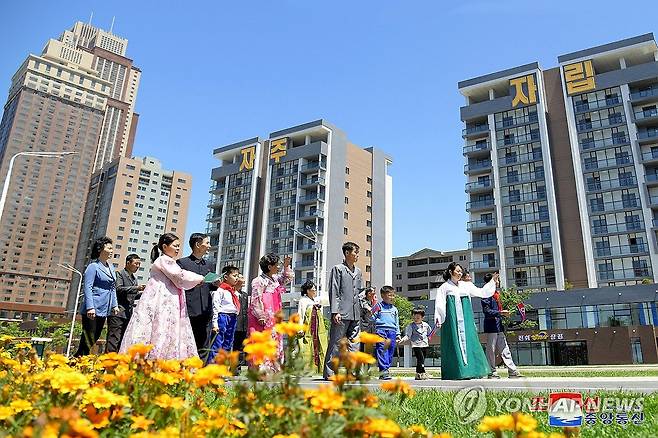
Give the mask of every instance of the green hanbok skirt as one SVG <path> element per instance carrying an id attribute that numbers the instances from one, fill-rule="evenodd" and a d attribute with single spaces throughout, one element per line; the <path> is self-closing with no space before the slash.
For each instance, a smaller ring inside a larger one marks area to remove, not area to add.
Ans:
<path id="1" fill-rule="evenodd" d="M 470 298 L 466 296 L 460 297 L 463 309 L 465 336 L 466 334 L 466 364 L 463 359 L 458 333 L 458 327 L 455 304 L 457 297 L 449 294 L 446 298 L 446 317 L 441 329 L 441 380 L 459 380 L 485 377 L 490 372 L 490 368 L 478 336 L 474 319 Z"/>
<path id="2" fill-rule="evenodd" d="M 303 337 L 297 339 L 299 355 L 302 357 L 305 368 L 315 372 L 321 373 L 324 365 L 324 358 L 327 347 L 327 333 L 322 312 L 318 307 L 313 306 L 309 306 L 303 320 L 307 327 Z"/>

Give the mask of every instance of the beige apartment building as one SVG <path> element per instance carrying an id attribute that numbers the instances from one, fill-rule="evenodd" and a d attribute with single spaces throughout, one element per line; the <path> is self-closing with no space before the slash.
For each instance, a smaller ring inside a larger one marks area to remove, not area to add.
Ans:
<path id="1" fill-rule="evenodd" d="M 142 265 L 136 276 L 140 283 L 148 281 L 150 265 L 150 253 L 153 246 L 164 232 L 172 232 L 184 240 L 192 181 L 191 175 L 177 171 L 163 169 L 160 162 L 153 157 L 131 158 L 121 157 L 106 165 L 92 175 L 85 208 L 85 212 L 75 265 L 76 269 L 83 271 L 90 260 L 91 249 L 94 239 L 104 236 L 112 238 L 115 246 L 113 262 L 116 268 L 123 268 L 126 256 L 132 253 L 138 254 L 142 259 Z M 75 280 L 70 287 L 72 291 L 78 290 Z M 186 244 L 182 241 L 182 249 L 185 253 Z M 75 295 L 71 293 L 71 300 L 75 300 Z"/>
<path id="2" fill-rule="evenodd" d="M 12 156 L 22 152 L 76 152 L 61 159 L 20 156 L 16 158 L 8 188 L 8 194 L 0 222 L 0 317 L 28 319 L 40 315 L 64 314 L 73 275 L 58 265 L 74 263 L 92 170 L 131 150 L 137 121 L 134 106 L 140 73 L 125 56 L 126 40 L 89 25 L 77 23 L 72 30 L 64 32 L 59 39 L 49 39 L 40 55 L 30 54 L 13 76 L 0 127 L 0 181 L 5 181 Z"/>

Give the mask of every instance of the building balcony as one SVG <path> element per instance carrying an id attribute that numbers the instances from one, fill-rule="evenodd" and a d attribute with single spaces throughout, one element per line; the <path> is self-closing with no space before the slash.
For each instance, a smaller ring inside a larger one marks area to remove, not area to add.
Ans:
<path id="1" fill-rule="evenodd" d="M 647 187 L 654 187 L 658 186 L 658 173 L 655 173 L 656 172 L 655 168 L 653 171 L 654 173 L 647 173 L 645 176 L 645 182 Z"/>
<path id="2" fill-rule="evenodd" d="M 271 192 L 275 192 L 287 190 L 296 189 L 297 187 L 297 181 L 290 183 L 280 183 L 272 184 L 270 190 Z"/>
<path id="3" fill-rule="evenodd" d="M 467 231 L 481 230 L 490 229 L 496 229 L 496 220 L 493 216 L 492 218 L 482 220 L 476 220 L 467 222 Z"/>
<path id="4" fill-rule="evenodd" d="M 491 143 L 488 141 L 484 142 L 463 146 L 463 155 L 467 156 L 484 155 L 491 151 Z"/>
<path id="5" fill-rule="evenodd" d="M 303 178 L 300 180 L 300 184 L 302 188 L 305 188 L 317 185 L 325 185 L 325 179 L 324 177 L 320 177 L 316 175 L 314 175 L 310 177 Z"/>
<path id="6" fill-rule="evenodd" d="M 508 205 L 522 203 L 541 201 L 545 201 L 547 199 L 547 195 L 545 191 L 539 191 L 535 192 L 528 192 L 524 193 L 512 194 L 502 196 L 502 201 L 503 205 Z"/>
<path id="7" fill-rule="evenodd" d="M 581 151 L 586 151 L 599 150 L 611 148 L 615 148 L 620 146 L 630 144 L 629 136 L 624 135 L 619 135 L 619 136 L 604 138 L 596 140 L 592 138 L 586 138 L 580 139 L 580 143 Z"/>
<path id="8" fill-rule="evenodd" d="M 549 215 L 548 210 L 544 212 L 536 212 L 521 214 L 513 214 L 504 217 L 503 223 L 506 225 L 515 225 L 525 223 L 536 222 L 549 221 Z"/>
<path id="9" fill-rule="evenodd" d="M 214 182 L 210 185 L 209 192 L 214 193 L 219 193 L 223 192 L 226 186 L 225 183 L 222 183 Z"/>
<path id="10" fill-rule="evenodd" d="M 642 267 L 640 268 L 636 268 L 603 270 L 597 272 L 597 277 L 599 281 L 611 281 L 636 280 L 640 280 L 646 278 L 652 278 L 653 276 L 650 269 Z"/>
<path id="11" fill-rule="evenodd" d="M 324 201 L 324 194 L 323 194 L 311 193 L 313 194 L 308 194 L 300 197 L 298 203 L 301 205 L 305 205 L 314 204 L 318 202 L 319 201 Z"/>
<path id="12" fill-rule="evenodd" d="M 626 256 L 630 256 L 645 255 L 649 253 L 649 247 L 647 243 L 640 243 L 638 244 L 614 246 L 595 246 L 593 250 L 595 258 L 604 258 Z"/>
<path id="13" fill-rule="evenodd" d="M 654 209 L 658 209 L 658 196 L 654 196 L 656 195 L 652 196 L 648 196 L 648 207 Z"/>
<path id="14" fill-rule="evenodd" d="M 641 90 L 634 91 L 630 93 L 630 101 L 634 104 L 645 103 L 653 101 L 658 101 L 658 86 L 653 86 L 652 88 Z"/>
<path id="15" fill-rule="evenodd" d="M 311 253 L 315 252 L 317 248 L 316 247 L 315 243 L 311 242 L 307 242 L 300 245 L 297 245 L 296 250 L 297 252 L 304 253 Z"/>
<path id="16" fill-rule="evenodd" d="M 224 240 L 223 245 L 224 246 L 241 246 L 246 244 L 246 237 L 243 237 L 239 238 L 228 238 Z"/>
<path id="17" fill-rule="evenodd" d="M 322 209 L 318 209 L 316 210 L 304 211 L 300 211 L 299 216 L 300 219 L 313 218 L 322 218 L 324 217 L 324 213 Z"/>
<path id="18" fill-rule="evenodd" d="M 468 126 L 462 130 L 462 138 L 473 138 L 485 136 L 489 135 L 489 124 L 478 124 L 476 125 Z"/>
<path id="19" fill-rule="evenodd" d="M 653 142 L 658 141 L 658 129 L 654 128 L 652 129 L 645 130 L 637 132 L 638 141 L 640 144 L 644 144 Z"/>
<path id="20" fill-rule="evenodd" d="M 590 160 L 586 157 L 583 162 L 583 167 L 585 171 L 595 171 L 602 170 L 608 168 L 616 168 L 631 165 L 633 164 L 632 156 L 628 155 L 629 156 L 624 155 L 619 157 L 606 159 L 596 160 Z"/>
<path id="21" fill-rule="evenodd" d="M 497 240 L 495 239 L 486 239 L 484 240 L 478 240 L 470 241 L 468 244 L 468 248 L 471 249 L 475 249 L 479 250 L 484 249 L 490 249 L 497 248 Z"/>
<path id="22" fill-rule="evenodd" d="M 576 121 L 576 127 L 579 133 L 598 129 L 605 128 L 609 128 L 625 124 L 625 119 L 623 116 L 619 115 L 620 116 L 610 117 L 606 119 L 593 120 L 589 121 Z"/>
<path id="23" fill-rule="evenodd" d="M 484 210 L 493 209 L 494 207 L 494 203 L 493 199 L 488 199 L 486 200 L 470 201 L 466 203 L 466 211 L 471 212 Z"/>
<path id="24" fill-rule="evenodd" d="M 507 282 L 509 287 L 509 285 L 514 285 L 518 288 L 552 288 L 556 286 L 556 280 L 554 276 L 533 276 L 535 277 L 515 278 L 508 278 Z"/>
<path id="25" fill-rule="evenodd" d="M 631 198 L 629 199 L 604 202 L 598 199 L 590 199 L 589 201 L 590 213 L 596 214 L 637 209 L 641 208 L 640 198 Z"/>
<path id="26" fill-rule="evenodd" d="M 642 153 L 641 159 L 642 164 L 651 164 L 658 163 L 658 150 L 652 150 Z"/>
<path id="27" fill-rule="evenodd" d="M 634 111 L 633 115 L 634 121 L 637 125 L 643 125 L 649 123 L 658 121 L 658 109 L 654 108 L 650 108 L 648 109 L 643 109 Z"/>
<path id="28" fill-rule="evenodd" d="M 298 172 L 298 166 L 291 166 L 293 167 L 285 168 L 279 168 L 275 169 L 272 173 L 272 178 L 276 178 L 286 176 L 292 175 L 296 175 Z"/>
<path id="29" fill-rule="evenodd" d="M 536 233 L 526 234 L 511 236 L 505 236 L 504 240 L 505 246 L 512 246 L 525 244 L 544 243 L 551 242 L 551 237 L 550 232 L 546 233 Z"/>
<path id="30" fill-rule="evenodd" d="M 301 169 L 300 167 L 302 173 L 311 173 L 317 171 L 321 169 L 323 170 L 327 168 L 326 167 L 325 164 L 317 161 L 313 161 L 301 166 Z"/>
<path id="31" fill-rule="evenodd" d="M 276 230 L 269 233 L 268 236 L 269 239 L 279 239 L 293 237 L 295 232 L 291 229 L 285 230 L 287 229 L 282 229 L 284 230 Z"/>
<path id="32" fill-rule="evenodd" d="M 245 255 L 244 251 L 240 253 L 233 253 L 223 254 L 220 259 L 223 263 L 224 262 L 232 260 L 244 260 L 245 256 Z"/>
<path id="33" fill-rule="evenodd" d="M 510 267 L 535 266 L 551 264 L 555 262 L 552 254 L 534 254 L 532 255 L 515 256 L 506 258 L 507 266 Z"/>
<path id="34" fill-rule="evenodd" d="M 490 259 L 492 260 L 474 261 L 469 262 L 469 271 L 473 272 L 488 271 L 495 270 L 499 269 L 499 265 L 497 259 Z"/>
<path id="35" fill-rule="evenodd" d="M 545 177 L 545 174 L 543 170 L 537 170 L 532 172 L 513 174 L 512 172 L 500 177 L 501 185 L 510 185 L 526 183 L 537 181 L 543 181 Z"/>
<path id="36" fill-rule="evenodd" d="M 212 196 L 209 201 L 207 206 L 209 207 L 209 208 L 222 206 L 224 202 L 224 197 L 222 196 Z"/>
<path id="37" fill-rule="evenodd" d="M 301 269 L 313 269 L 315 266 L 315 261 L 312 259 L 308 260 L 307 258 L 307 260 L 303 260 L 299 261 L 294 264 L 294 268 Z"/>
<path id="38" fill-rule="evenodd" d="M 609 98 L 592 101 L 583 101 L 575 103 L 574 108 L 576 114 L 590 111 L 613 107 L 616 106 L 621 105 L 622 103 L 620 96 L 613 96 Z"/>
<path id="39" fill-rule="evenodd" d="M 296 205 L 297 201 L 297 199 L 293 196 L 294 197 L 282 198 L 275 198 L 275 199 L 271 201 L 270 208 L 275 207 L 281 207 L 285 206 Z"/>
<path id="40" fill-rule="evenodd" d="M 591 227 L 592 235 L 597 236 L 619 233 L 636 232 L 640 231 L 644 231 L 644 224 L 642 220 L 633 221 L 617 223 L 602 225 L 596 225 Z"/>
<path id="41" fill-rule="evenodd" d="M 466 193 L 475 193 L 480 192 L 491 191 L 493 187 L 493 181 L 489 180 L 482 181 L 477 181 L 471 182 L 466 184 L 465 189 Z"/>
<path id="42" fill-rule="evenodd" d="M 531 142 L 540 141 L 540 135 L 539 131 L 533 131 L 528 134 L 511 136 L 499 138 L 497 140 L 497 146 L 498 148 L 521 144 Z"/>
<path id="43" fill-rule="evenodd" d="M 541 152 L 537 150 L 537 152 L 515 155 L 509 155 L 503 156 L 498 158 L 499 165 L 510 165 L 541 161 L 543 160 L 543 156 Z"/>
<path id="44" fill-rule="evenodd" d="M 295 220 L 295 215 L 294 213 L 290 213 L 288 214 L 277 214 L 270 216 L 270 222 L 268 223 L 273 224 L 278 223 L 287 222 Z"/>
<path id="45" fill-rule="evenodd" d="M 637 186 L 637 181 L 635 177 L 625 177 L 623 178 L 615 178 L 607 180 L 597 181 L 590 181 L 586 182 L 585 187 L 587 192 L 605 191 L 607 190 L 619 188 L 629 188 Z"/>
<path id="46" fill-rule="evenodd" d="M 487 161 L 471 162 L 464 165 L 464 173 L 472 175 L 486 173 L 492 171 L 492 164 L 491 160 L 485 160 Z"/>
<path id="47" fill-rule="evenodd" d="M 220 214 L 208 214 L 206 217 L 206 221 L 209 222 L 216 222 L 221 221 L 222 215 Z"/>
<path id="48" fill-rule="evenodd" d="M 534 112 L 523 116 L 517 117 L 510 117 L 496 122 L 496 129 L 505 129 L 509 128 L 538 122 L 538 113 Z"/>
<path id="49" fill-rule="evenodd" d="M 230 202 L 236 202 L 246 200 L 250 198 L 250 193 L 248 192 L 244 192 L 246 193 L 239 193 L 232 195 L 227 198 L 229 203 Z"/>
<path id="50" fill-rule="evenodd" d="M 227 230 L 237 230 L 246 229 L 248 225 L 249 224 L 245 221 L 240 221 L 242 222 L 234 222 L 232 223 L 230 222 L 227 224 L 225 226 Z"/>
<path id="51" fill-rule="evenodd" d="M 228 217 L 232 217 L 246 215 L 250 212 L 248 207 L 244 207 L 242 208 L 233 208 L 227 209 L 227 215 Z"/>

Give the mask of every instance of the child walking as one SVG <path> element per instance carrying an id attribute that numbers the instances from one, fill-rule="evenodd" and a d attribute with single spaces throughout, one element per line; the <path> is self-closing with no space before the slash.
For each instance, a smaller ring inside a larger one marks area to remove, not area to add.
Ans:
<path id="1" fill-rule="evenodd" d="M 415 308 L 412 312 L 413 321 L 405 328 L 405 335 L 400 342 L 400 344 L 410 342 L 413 353 L 416 358 L 416 371 L 415 380 L 424 380 L 429 379 L 429 375 L 425 371 L 424 363 L 429 345 L 429 336 L 431 332 L 431 328 L 428 323 L 424 321 L 425 311 L 423 308 Z"/>
<path id="2" fill-rule="evenodd" d="M 377 359 L 381 380 L 390 380 L 391 378 L 389 371 L 392 361 L 396 345 L 396 341 L 400 338 L 399 319 L 398 309 L 393 304 L 395 296 L 394 288 L 390 286 L 383 286 L 380 291 L 382 302 L 375 304 L 372 309 L 374 323 L 376 334 L 386 339 L 387 341 L 375 344 L 375 354 Z"/>
<path id="3" fill-rule="evenodd" d="M 222 281 L 217 290 L 212 291 L 212 307 L 213 311 L 212 322 L 212 330 L 214 334 L 214 339 L 207 357 L 207 365 L 212 363 L 219 350 L 232 351 L 237 319 L 240 310 L 239 290 L 243 283 L 239 270 L 236 266 L 228 265 L 222 269 Z"/>

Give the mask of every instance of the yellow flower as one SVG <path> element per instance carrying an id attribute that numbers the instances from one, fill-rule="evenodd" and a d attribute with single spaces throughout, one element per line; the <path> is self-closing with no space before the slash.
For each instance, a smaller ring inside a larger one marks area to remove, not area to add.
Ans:
<path id="1" fill-rule="evenodd" d="M 277 343 L 272 337 L 272 332 L 269 330 L 260 332 L 254 331 L 244 342 L 245 347 L 243 349 L 247 356 L 247 360 L 256 365 L 260 365 L 266 361 L 264 360 L 272 360 L 276 358 L 277 354 Z"/>
<path id="2" fill-rule="evenodd" d="M 528 414 L 521 413 L 517 413 L 513 415 L 515 422 L 515 430 L 518 432 L 530 432 L 535 430 L 537 426 L 537 420 L 532 416 Z"/>
<path id="3" fill-rule="evenodd" d="M 186 359 L 182 362 L 182 365 L 187 368 L 202 368 L 204 364 L 202 360 L 197 356 L 193 356 Z"/>
<path id="4" fill-rule="evenodd" d="M 275 435 L 271 438 L 300 438 L 300 436 L 298 434 L 294 433 L 292 434 L 287 435 L 279 434 Z"/>
<path id="5" fill-rule="evenodd" d="M 4 335 L 0 336 L 0 342 L 6 342 L 11 341 L 15 339 L 15 337 L 10 335 Z"/>
<path id="6" fill-rule="evenodd" d="M 229 369 L 226 365 L 209 364 L 209 365 L 196 371 L 195 375 L 193 377 L 193 381 L 199 386 L 203 386 L 209 383 L 212 383 L 216 385 L 222 385 L 224 382 L 223 377 L 228 377 L 233 376 Z"/>
<path id="7" fill-rule="evenodd" d="M 381 383 L 381 388 L 386 391 L 403 394 L 407 396 L 411 397 L 416 393 L 410 386 L 410 385 L 400 379 L 390 381 Z"/>
<path id="8" fill-rule="evenodd" d="M 89 388 L 89 378 L 80 372 L 58 369 L 52 373 L 52 377 L 50 379 L 50 383 L 53 388 L 64 394 L 75 392 Z"/>
<path id="9" fill-rule="evenodd" d="M 175 359 L 171 359 L 169 360 L 160 360 L 156 361 L 156 367 L 160 369 L 160 370 L 164 372 L 175 373 L 181 370 L 181 362 Z"/>
<path id="10" fill-rule="evenodd" d="M 427 431 L 424 426 L 420 425 L 413 425 L 408 428 L 409 432 L 415 435 L 418 435 L 427 436 Z"/>
<path id="11" fill-rule="evenodd" d="M 124 395 L 118 395 L 101 387 L 94 387 L 86 391 L 82 401 L 85 405 L 89 404 L 93 405 L 96 409 L 108 408 L 114 405 L 125 406 L 130 406 L 128 397 Z"/>
<path id="12" fill-rule="evenodd" d="M 94 438 L 98 437 L 98 433 L 94 429 L 93 424 L 89 421 L 81 418 L 79 419 L 69 421 L 69 426 L 75 434 L 68 434 L 71 436 L 89 438 Z"/>
<path id="13" fill-rule="evenodd" d="M 32 409 L 32 405 L 33 404 L 28 401 L 19 399 L 20 400 L 15 400 L 10 403 L 11 408 L 13 408 L 17 414 L 18 413 L 23 411 L 27 411 Z"/>
<path id="14" fill-rule="evenodd" d="M 300 331 L 305 331 L 307 327 L 304 325 L 292 322 L 281 322 L 283 323 L 276 324 L 274 328 L 277 333 L 284 334 L 290 337 L 295 337 Z"/>
<path id="15" fill-rule="evenodd" d="M 47 366 L 52 367 L 59 367 L 68 366 L 68 360 L 65 355 L 60 354 L 52 353 L 54 354 L 50 354 L 47 358 Z"/>
<path id="16" fill-rule="evenodd" d="M 180 382 L 180 380 L 177 375 L 161 372 L 154 372 L 150 374 L 150 378 L 166 385 L 173 385 Z"/>
<path id="17" fill-rule="evenodd" d="M 127 365 L 123 364 L 121 364 L 114 369 L 114 376 L 115 374 L 117 380 L 121 383 L 126 383 L 134 373 L 133 371 L 129 369 Z"/>
<path id="18" fill-rule="evenodd" d="M 349 352 L 349 360 L 354 361 L 357 365 L 368 364 L 373 364 L 377 361 L 374 357 L 369 354 L 363 352 L 357 351 L 355 352 Z"/>
<path id="19" fill-rule="evenodd" d="M 145 358 L 148 352 L 149 352 L 155 347 L 152 345 L 136 344 L 129 347 L 127 353 L 130 357 L 134 359 L 139 356 Z"/>
<path id="20" fill-rule="evenodd" d="M 93 405 L 89 405 L 85 407 L 85 413 L 87 417 L 91 422 L 94 429 L 99 429 L 109 425 L 110 410 L 98 411 Z"/>
<path id="21" fill-rule="evenodd" d="M 510 415 L 503 415 L 495 417 L 487 416 L 482 419 L 477 428 L 481 432 L 493 432 L 506 430 L 510 430 L 510 431 L 514 429 L 514 418 Z"/>
<path id="22" fill-rule="evenodd" d="M 167 408 L 176 409 L 180 409 L 185 406 L 185 402 L 183 398 L 177 397 L 172 397 L 166 394 L 162 394 L 155 398 L 154 403 L 158 406 L 164 409 L 169 409 Z"/>
<path id="23" fill-rule="evenodd" d="M 304 396 L 309 402 L 314 412 L 319 413 L 333 413 L 343 408 L 343 403 L 346 398 L 336 391 L 330 386 L 324 385 L 316 389 L 306 390 L 304 392 Z"/>
<path id="24" fill-rule="evenodd" d="M 368 333 L 370 332 L 361 332 L 358 338 L 358 342 L 360 342 L 366 344 L 374 344 L 382 342 L 386 341 L 385 340 L 384 338 L 376 334 Z"/>
<path id="25" fill-rule="evenodd" d="M 21 342 L 14 344 L 15 348 L 32 348 L 32 344 L 31 343 L 22 341 L 23 342 Z"/>
<path id="26" fill-rule="evenodd" d="M 131 416 L 132 425 L 131 426 L 132 429 L 137 429 L 148 430 L 149 426 L 154 423 L 154 421 L 146 418 L 146 417 L 139 415 L 141 416 Z"/>
<path id="27" fill-rule="evenodd" d="M 0 420 L 5 420 L 9 418 L 14 417 L 13 416 L 15 412 L 13 408 L 11 407 L 4 406 L 0 406 Z"/>
<path id="28" fill-rule="evenodd" d="M 357 379 L 351 374 L 333 374 L 335 375 L 329 377 L 329 380 L 333 382 L 334 385 L 338 386 L 342 386 L 346 383 L 355 381 Z"/>
<path id="29" fill-rule="evenodd" d="M 368 419 L 366 423 L 362 425 L 363 431 L 369 436 L 377 436 L 381 438 L 394 438 L 399 436 L 402 431 L 399 425 L 390 419 L 382 418 L 371 418 L 373 419 Z"/>

